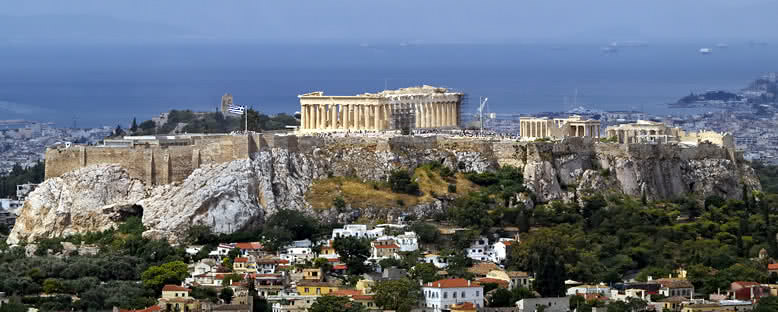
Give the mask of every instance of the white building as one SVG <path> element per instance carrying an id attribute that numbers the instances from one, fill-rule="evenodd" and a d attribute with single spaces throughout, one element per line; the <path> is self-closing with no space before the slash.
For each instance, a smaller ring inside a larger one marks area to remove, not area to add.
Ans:
<path id="1" fill-rule="evenodd" d="M 569 303 L 570 297 L 548 297 L 546 298 L 529 298 L 523 299 L 517 302 L 517 306 L 520 312 L 534 312 L 538 310 L 538 307 L 543 306 L 545 307 L 543 311 L 548 312 L 565 312 L 569 311 Z"/>
<path id="2" fill-rule="evenodd" d="M 422 293 L 424 297 L 424 307 L 432 309 L 433 312 L 441 312 L 449 309 L 452 304 L 459 304 L 467 302 L 473 303 L 478 308 L 484 307 L 483 287 L 477 283 L 472 282 L 464 279 L 446 279 L 424 284 L 422 287 Z"/>
<path id="3" fill-rule="evenodd" d="M 190 245 L 186 247 L 185 252 L 190 255 L 195 255 L 201 251 L 204 246 L 200 245 Z"/>
<path id="4" fill-rule="evenodd" d="M 216 250 L 211 251 L 208 256 L 214 256 L 223 257 L 227 256 L 230 251 L 235 248 L 235 244 L 219 244 Z"/>
<path id="5" fill-rule="evenodd" d="M 309 247 L 292 247 L 287 249 L 280 254 L 281 259 L 286 260 L 293 264 L 300 262 L 304 262 L 307 260 L 314 260 L 314 255 L 312 249 Z"/>
<path id="6" fill-rule="evenodd" d="M 491 257 L 490 261 L 497 263 L 500 263 L 507 259 L 507 256 L 510 250 L 510 246 L 516 243 L 514 240 L 501 238 L 500 240 L 492 245 Z"/>
<path id="7" fill-rule="evenodd" d="M 467 257 L 477 261 L 491 261 L 494 257 L 494 253 L 492 247 L 489 243 L 487 238 L 482 236 L 476 240 L 471 243 L 470 247 L 466 249 Z"/>
<path id="8" fill-rule="evenodd" d="M 419 249 L 418 241 L 418 237 L 415 232 L 404 232 L 404 234 L 394 237 L 395 243 L 400 247 L 400 251 L 406 252 L 415 251 Z"/>
<path id="9" fill-rule="evenodd" d="M 383 236 L 385 229 L 382 227 L 376 228 L 372 230 L 367 230 L 367 225 L 361 224 L 349 224 L 344 226 L 344 228 L 338 229 L 333 229 L 332 236 L 333 240 L 337 238 L 346 237 L 366 238 L 370 239 L 374 239 Z"/>
<path id="10" fill-rule="evenodd" d="M 568 288 L 566 294 L 569 296 L 580 295 L 584 296 L 588 294 L 598 294 L 604 296 L 610 295 L 611 291 L 609 287 L 604 285 L 581 285 L 577 286 Z"/>
<path id="11" fill-rule="evenodd" d="M 435 265 L 437 268 L 442 269 L 447 267 L 448 263 L 446 258 L 436 254 L 429 254 L 424 256 L 424 257 L 419 259 L 420 262 L 429 263 Z"/>

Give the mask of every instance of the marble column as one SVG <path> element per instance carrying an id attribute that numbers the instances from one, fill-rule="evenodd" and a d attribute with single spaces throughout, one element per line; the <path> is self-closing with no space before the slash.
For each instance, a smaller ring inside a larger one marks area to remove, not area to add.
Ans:
<path id="1" fill-rule="evenodd" d="M 421 128 L 421 111 L 420 107 L 418 103 L 414 101 L 412 105 L 413 105 L 414 115 L 415 118 L 414 119 L 415 128 Z"/>

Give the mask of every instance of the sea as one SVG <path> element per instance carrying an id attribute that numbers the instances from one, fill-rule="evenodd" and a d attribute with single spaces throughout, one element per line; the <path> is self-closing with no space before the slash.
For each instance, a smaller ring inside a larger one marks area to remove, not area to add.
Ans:
<path id="1" fill-rule="evenodd" d="M 479 97 L 489 97 L 487 111 L 502 114 L 528 114 L 553 111 L 566 111 L 578 106 L 605 111 L 636 110 L 662 115 L 686 113 L 682 110 L 668 109 L 667 104 L 693 92 L 722 89 L 736 91 L 764 73 L 778 70 L 778 48 L 774 45 L 731 44 L 726 47 L 698 44 L 650 44 L 605 50 L 600 45 L 504 44 L 330 44 L 237 44 L 147 44 L 139 45 L 98 44 L 90 45 L 0 44 L 0 120 L 19 119 L 54 123 L 61 127 L 127 126 L 133 118 L 145 120 L 172 109 L 190 109 L 198 111 L 216 111 L 223 93 L 232 93 L 236 103 L 270 114 L 299 111 L 297 95 L 313 91 L 336 95 L 349 95 L 424 84 L 451 88 L 467 93 L 470 103 L 465 109 L 475 111 Z M 703 55 L 698 52 L 701 47 L 712 47 L 712 54 Z"/>

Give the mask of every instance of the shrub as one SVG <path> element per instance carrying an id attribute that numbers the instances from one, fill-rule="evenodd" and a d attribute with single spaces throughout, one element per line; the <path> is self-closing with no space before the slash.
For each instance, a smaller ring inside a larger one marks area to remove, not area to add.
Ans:
<path id="1" fill-rule="evenodd" d="M 455 193 L 457 192 L 457 188 L 455 184 L 449 184 L 448 187 L 448 192 L 451 193 Z"/>
<path id="2" fill-rule="evenodd" d="M 607 168 L 599 170 L 599 173 L 601 177 L 609 177 L 611 172 L 609 168 Z"/>
<path id="3" fill-rule="evenodd" d="M 413 195 L 417 195 L 419 192 L 419 187 L 417 183 L 412 181 L 410 174 L 405 170 L 400 169 L 398 170 L 393 170 L 390 175 L 389 179 L 389 183 L 392 191 L 396 193 L 404 193 Z"/>

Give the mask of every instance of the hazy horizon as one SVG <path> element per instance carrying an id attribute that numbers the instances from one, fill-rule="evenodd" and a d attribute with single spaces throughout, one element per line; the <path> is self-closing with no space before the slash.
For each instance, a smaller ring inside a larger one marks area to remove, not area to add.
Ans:
<path id="1" fill-rule="evenodd" d="M 264 2 L 241 0 L 223 2 L 201 1 L 114 1 L 82 0 L 68 1 L 42 0 L 38 1 L 5 1 L 0 4 L 0 43 L 136 43 L 153 42 L 316 43 L 339 42 L 362 43 L 570 43 L 607 44 L 611 42 L 643 41 L 651 43 L 775 41 L 778 36 L 774 31 L 778 25 L 773 13 L 778 11 L 778 2 L 763 0 L 730 1 L 726 0 L 693 1 L 689 0 L 662 0 L 643 2 L 614 0 L 582 1 L 549 0 L 538 2 L 501 0 L 497 1 L 452 3 L 442 0 L 415 1 L 401 0 L 362 1 L 352 0 L 287 2 L 283 1 Z"/>

